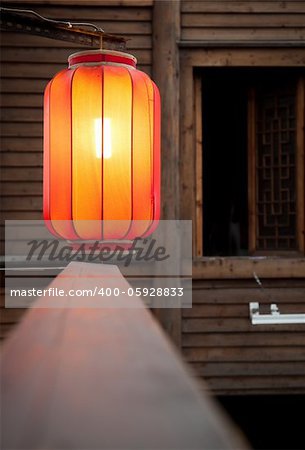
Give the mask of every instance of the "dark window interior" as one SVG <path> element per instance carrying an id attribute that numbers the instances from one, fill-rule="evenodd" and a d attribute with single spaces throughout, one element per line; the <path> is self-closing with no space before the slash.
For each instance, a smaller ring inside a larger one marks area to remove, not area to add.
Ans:
<path id="1" fill-rule="evenodd" d="M 203 223 L 204 255 L 231 255 L 240 253 L 242 249 L 246 253 L 247 245 L 247 111 L 247 84 L 240 72 L 216 70 L 204 72 L 202 88 L 203 94 Z"/>
<path id="2" fill-rule="evenodd" d="M 285 83 L 295 82 L 300 71 L 296 69 L 272 68 L 206 68 L 201 72 L 202 80 L 203 154 L 203 252 L 204 256 L 244 256 L 248 254 L 248 163 L 247 159 L 248 147 L 248 98 L 251 87 L 258 89 L 273 86 L 276 82 Z"/>
<path id="3" fill-rule="evenodd" d="M 250 396 L 223 396 L 218 399 L 229 415 L 242 431 L 253 449 L 266 450 L 297 450 L 305 449 L 304 417 L 305 399 L 304 395 L 255 395 Z"/>

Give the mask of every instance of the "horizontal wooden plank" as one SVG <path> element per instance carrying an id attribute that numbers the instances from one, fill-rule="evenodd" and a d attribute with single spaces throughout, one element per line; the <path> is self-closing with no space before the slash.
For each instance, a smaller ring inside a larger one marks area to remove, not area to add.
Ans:
<path id="1" fill-rule="evenodd" d="M 1 133 L 2 137 L 12 137 L 16 138 L 31 137 L 37 137 L 41 138 L 43 135 L 43 126 L 42 122 L 38 123 L 26 123 L 22 122 L 16 123 L 10 123 L 6 122 L 6 123 L 1 124 Z"/>
<path id="2" fill-rule="evenodd" d="M 205 293 L 213 291 L 220 293 L 224 290 L 228 290 L 229 293 L 238 293 L 238 291 L 243 290 L 242 295 L 253 289 L 257 291 L 259 287 L 253 276 L 249 279 L 245 278 L 233 279 L 193 279 L 192 288 L 193 292 L 200 291 L 198 292 L 204 291 Z M 278 294 L 279 294 L 282 289 L 301 289 L 301 293 L 305 288 L 305 277 L 301 278 L 276 278 L 278 279 L 270 278 L 262 278 L 263 285 L 265 289 L 276 289 Z"/>
<path id="3" fill-rule="evenodd" d="M 272 28 L 247 28 L 243 29 L 223 28 L 183 28 L 181 32 L 181 40 L 218 40 L 222 41 L 229 40 L 240 40 L 244 41 L 259 40 L 263 41 L 266 40 L 282 41 L 289 40 L 303 40 L 305 37 L 305 28 L 301 27 L 289 28 L 278 28 L 270 29 Z"/>
<path id="4" fill-rule="evenodd" d="M 42 211 L 7 211 L 4 213 L 2 213 L 2 216 L 3 220 L 43 220 L 43 216 Z"/>
<path id="5" fill-rule="evenodd" d="M 236 362 L 241 361 L 245 362 L 274 361 L 289 361 L 293 364 L 295 362 L 305 362 L 305 347 L 273 347 L 269 348 L 266 344 L 266 348 L 246 348 L 242 347 L 228 348 L 184 348 L 183 353 L 188 362 Z"/>
<path id="6" fill-rule="evenodd" d="M 19 137 L 2 137 L 0 140 L 0 147 L 3 152 L 42 152 L 43 148 L 43 141 L 42 137 L 34 138 L 27 138 L 23 137 L 22 139 Z"/>
<path id="7" fill-rule="evenodd" d="M 177 448 L 186 450 L 200 448 L 248 448 L 233 432 L 223 417 L 219 417 L 215 406 L 209 398 L 200 396 L 197 385 L 155 321 L 138 297 L 129 297 L 128 307 L 122 298 L 104 299 L 102 305 L 100 299 L 92 298 L 88 309 L 88 299 L 66 299 L 66 308 L 55 308 L 56 297 L 46 297 L 38 300 L 36 307 L 28 313 L 16 331 L 3 347 L 1 377 L 3 413 L 2 417 L 3 431 L 2 441 L 5 448 L 32 448 L 32 441 L 39 448 L 57 448 L 67 442 L 70 448 L 97 448 L 101 449 L 118 448 L 146 448 L 149 441 L 149 447 L 158 449 Z M 129 286 L 116 267 L 103 265 L 72 263 L 65 270 L 51 285 L 52 287 L 82 289 L 92 286 L 92 276 L 98 286 L 111 287 L 116 286 L 126 290 Z"/>
<path id="8" fill-rule="evenodd" d="M 249 318 L 238 318 L 240 319 L 231 318 L 205 319 L 201 318 L 202 319 L 184 319 L 182 323 L 182 331 L 186 333 L 199 333 L 203 332 L 218 333 L 247 332 L 256 333 L 274 331 L 303 331 L 305 326 L 301 324 L 271 325 L 252 325 Z"/>
<path id="9" fill-rule="evenodd" d="M 152 35 L 152 23 L 149 21 L 136 21 L 138 22 L 130 21 L 121 21 L 123 20 L 116 21 L 114 20 L 105 22 L 102 20 L 94 20 L 94 24 L 104 29 L 107 33 L 114 34 L 127 38 L 134 35 Z"/>
<path id="10" fill-rule="evenodd" d="M 275 332 L 264 332 L 264 331 L 249 333 L 238 332 L 224 333 L 210 333 L 203 330 L 201 333 L 182 333 L 182 346 L 186 348 L 189 347 L 220 347 L 224 348 L 229 347 L 262 347 L 269 346 L 267 347 L 279 346 L 283 347 L 302 346 L 305 348 L 305 331 L 293 332 L 285 331 Z"/>
<path id="11" fill-rule="evenodd" d="M 181 11 L 184 12 L 212 13 L 216 12 L 225 13 L 298 13 L 305 13 L 305 5 L 303 1 L 223 1 L 225 0 L 219 1 L 212 0 L 208 1 L 196 0 L 182 0 L 181 5 Z"/>
<path id="12" fill-rule="evenodd" d="M 270 303 L 271 302 L 283 304 L 288 303 L 298 303 L 305 304 L 305 286 L 302 288 L 291 287 L 281 288 L 271 288 L 265 287 L 264 291 L 255 284 L 254 279 L 252 288 L 232 288 L 222 289 L 218 288 L 210 289 L 194 289 L 192 301 L 193 305 L 208 304 L 229 304 L 234 303 L 247 304 L 250 302 Z M 186 309 L 185 314 L 189 313 Z M 262 285 L 265 285 L 264 280 Z"/>
<path id="13" fill-rule="evenodd" d="M 0 189 L 3 196 L 18 196 L 16 197 L 27 195 L 25 196 L 33 195 L 38 196 L 42 196 L 42 192 L 43 190 L 41 182 L 34 181 L 30 181 L 24 182 L 15 182 L 17 181 L 1 182 L 0 185 Z"/>
<path id="14" fill-rule="evenodd" d="M 85 1 L 87 6 L 92 6 L 97 5 L 101 7 L 110 6 L 134 6 L 132 7 L 139 6 L 152 6 L 154 1 L 155 0 L 43 0 L 47 4 L 53 5 L 59 7 L 63 5 L 74 6 L 83 6 Z M 25 0 L 20 1 L 12 0 L 6 0 L 5 3 L 10 5 L 10 7 L 23 5 L 34 4 L 36 9 L 36 4 L 41 6 L 42 0 Z"/>
<path id="15" fill-rule="evenodd" d="M 28 35 L 22 35 L 22 47 L 27 47 L 42 48 L 46 50 L 48 48 L 61 48 L 70 49 L 71 53 L 84 50 L 84 48 L 79 46 L 79 44 L 74 44 L 74 43 L 46 38 L 40 36 Z M 129 34 L 127 40 L 127 51 L 131 52 L 136 49 L 152 49 L 152 39 L 151 35 L 145 35 Z M 1 43 L 2 47 L 20 47 L 20 33 L 5 32 L 1 32 Z"/>
<path id="16" fill-rule="evenodd" d="M 237 304 L 229 303 L 224 304 L 220 303 L 216 304 L 198 304 L 194 303 L 192 298 L 192 308 L 186 308 L 181 310 L 182 317 L 189 318 L 208 318 L 229 317 L 233 317 L 237 318 L 242 317 L 249 317 L 249 305 L 246 300 L 242 303 Z M 204 292 L 202 295 L 204 296 Z"/>
<path id="17" fill-rule="evenodd" d="M 43 163 L 43 156 L 42 152 L 14 152 L 16 153 L 8 152 L 2 152 L 1 157 L 1 162 L 2 166 L 7 167 L 18 167 L 23 166 L 42 167 Z"/>
<path id="18" fill-rule="evenodd" d="M 272 67 L 276 66 L 281 67 L 298 67 L 303 68 L 305 64 L 305 47 L 299 48 L 272 48 L 272 52 L 269 48 L 259 48 L 255 47 L 260 37 L 255 38 L 252 42 L 255 48 L 233 48 L 227 39 L 221 41 L 221 48 L 210 48 L 209 44 L 216 42 L 216 39 L 207 37 L 207 40 L 191 41 L 192 45 L 198 43 L 199 48 L 192 48 L 192 51 L 186 48 L 180 51 L 181 59 L 181 63 L 190 66 L 190 65 L 200 67 L 227 66 Z M 237 42 L 241 42 L 245 47 L 248 41 L 245 41 L 241 35 Z M 270 41 L 268 41 L 270 46 Z"/>
<path id="19" fill-rule="evenodd" d="M 242 317 L 249 318 L 249 303 L 246 298 L 244 304 L 235 304 L 231 303 L 223 304 L 196 304 L 189 308 L 182 309 L 182 316 L 186 318 L 215 318 L 226 317 L 237 318 Z M 293 300 L 291 299 L 292 303 L 282 303 L 280 308 L 281 314 L 286 314 L 301 313 L 305 314 L 305 298 L 303 303 L 293 303 Z M 268 306 L 265 302 L 261 306 L 260 310 L 262 315 L 263 313 L 270 314 L 270 301 Z M 276 302 L 275 297 L 272 301 Z M 286 298 L 286 302 L 289 300 Z"/>
<path id="20" fill-rule="evenodd" d="M 2 78 L 0 84 L 0 88 L 2 93 L 9 93 L 16 94 L 14 93 L 29 94 L 43 94 L 44 90 L 46 87 L 49 80 L 47 79 L 33 79 L 11 78 Z"/>
<path id="21" fill-rule="evenodd" d="M 207 384 L 203 378 L 201 378 L 202 382 L 202 392 L 205 393 L 208 389 L 213 392 L 214 395 L 221 396 L 229 396 L 249 395 L 253 396 L 255 395 L 259 396 L 264 395 L 264 396 L 269 395 L 300 395 L 298 394 L 304 395 L 304 388 L 282 387 L 278 389 L 276 385 L 272 387 L 268 388 L 251 388 L 249 387 L 245 389 L 236 389 L 232 390 L 228 389 L 213 389 L 210 385 L 207 389 Z"/>
<path id="22" fill-rule="evenodd" d="M 64 62 L 61 64 L 40 64 L 39 62 L 30 64 L 17 62 L 15 63 L 7 63 L 2 65 L 2 76 L 4 77 L 27 78 L 35 78 L 51 79 L 58 72 L 68 67 Z"/>
<path id="23" fill-rule="evenodd" d="M 303 390 L 305 391 L 305 375 L 299 376 L 279 376 L 275 377 L 271 376 L 260 377 L 258 376 L 250 377 L 242 378 L 244 377 L 236 378 L 217 377 L 209 378 L 205 377 L 205 381 L 212 390 L 224 390 L 224 389 L 232 391 L 237 390 L 242 391 L 240 390 L 259 389 L 270 389 L 275 390 L 279 392 L 284 388 L 291 389 L 291 388 Z"/>
<path id="24" fill-rule="evenodd" d="M 71 54 L 71 49 L 59 48 L 52 48 L 46 49 L 27 47 L 3 47 L 1 53 L 1 60 L 3 64 L 9 63 L 17 61 L 19 64 L 24 62 L 31 63 L 37 63 L 50 65 L 55 64 L 67 64 L 68 58 Z M 136 49 L 133 53 L 137 59 L 139 64 L 151 64 L 152 57 L 150 49 Z"/>
<path id="25" fill-rule="evenodd" d="M 205 377 L 227 377 L 270 376 L 283 376 L 290 375 L 294 376 L 305 375 L 305 366 L 304 362 L 272 362 L 267 361 L 263 362 L 246 362 L 248 363 L 240 362 L 226 362 L 212 363 L 208 362 L 204 363 L 192 363 L 192 367 L 196 374 L 197 375 Z"/>
<path id="26" fill-rule="evenodd" d="M 51 39 L 46 37 L 35 35 L 25 34 L 17 32 L 12 32 L 4 30 L 0 30 L 1 43 L 1 47 L 19 47 L 20 43 L 21 35 L 22 37 L 22 47 L 32 47 L 44 49 L 46 52 L 48 48 L 61 48 L 70 49 L 71 53 L 84 50 L 84 48 L 79 45 L 79 43 L 68 42 L 64 41 Z"/>
<path id="27" fill-rule="evenodd" d="M 130 35 L 151 35 L 152 30 L 150 21 L 137 21 L 137 22 L 126 20 L 121 20 L 117 21 L 114 19 L 110 21 L 104 21 L 100 18 L 91 21 L 97 26 L 103 29 L 107 33 L 111 34 L 115 34 L 119 36 L 127 37 Z M 60 19 L 56 9 L 53 18 Z M 77 21 L 83 22 L 83 18 L 79 15 Z M 63 17 L 63 19 L 70 20 L 70 17 Z M 39 12 L 38 7 L 35 11 Z"/>
<path id="28" fill-rule="evenodd" d="M 108 24 L 117 21 L 121 22 L 128 21 L 133 21 L 135 30 L 139 24 L 136 22 L 150 21 L 152 16 L 152 12 L 150 7 L 137 7 L 136 3 L 133 8 L 121 6 L 119 8 L 114 5 L 114 7 L 109 6 L 107 7 L 104 6 L 102 0 L 98 6 L 91 5 L 90 7 L 86 5 L 87 1 L 85 0 L 75 8 L 67 7 L 62 4 L 55 7 L 52 3 L 50 5 L 41 3 L 35 7 L 35 11 L 44 16 L 51 19 L 60 20 L 75 21 L 79 22 L 90 21 L 95 24 L 97 21 L 103 23 L 103 28 L 111 32 L 108 28 Z"/>
<path id="29" fill-rule="evenodd" d="M 14 330 L 15 326 L 11 324 L 4 324 L 0 323 L 0 340 L 3 340 L 7 338 L 13 330 Z"/>
<path id="30" fill-rule="evenodd" d="M 40 94 L 33 94 L 25 93 L 27 94 L 19 93 L 21 94 L 2 93 L 0 98 L 1 106 L 4 107 L 15 107 L 23 108 L 28 107 L 33 108 L 42 108 L 43 104 L 43 96 Z"/>
<path id="31" fill-rule="evenodd" d="M 1 203 L 0 209 L 3 211 L 42 211 L 42 197 L 30 196 L 19 197 L 3 197 Z"/>
<path id="32" fill-rule="evenodd" d="M 43 118 L 43 112 L 42 108 L 1 108 L 0 119 L 3 122 L 42 122 Z"/>
<path id="33" fill-rule="evenodd" d="M 233 257 L 227 258 L 219 257 L 207 258 L 193 261 L 193 278 L 210 279 L 230 278 L 235 279 L 243 278 L 254 279 L 253 272 L 263 279 L 266 278 L 293 278 L 297 277 L 304 278 L 305 270 L 305 260 L 304 255 L 294 257 L 247 257 L 237 258 Z"/>
<path id="34" fill-rule="evenodd" d="M 224 289 L 233 292 L 242 289 L 250 290 L 253 289 L 257 290 L 258 286 L 253 276 L 249 279 L 244 278 L 236 279 L 193 279 L 192 287 L 193 291 L 202 290 L 206 290 L 210 291 L 215 289 L 220 291 Z M 292 288 L 300 289 L 305 289 L 305 277 L 296 279 L 290 278 L 279 278 L 275 279 L 271 278 L 265 278 L 264 276 L 263 283 L 265 289 L 279 289 L 277 290 Z"/>
<path id="35" fill-rule="evenodd" d="M 152 77 L 153 76 L 152 65 L 150 64 L 146 65 L 142 64 L 138 64 L 137 67 L 138 70 L 145 72 L 148 76 Z"/>
<path id="36" fill-rule="evenodd" d="M 242 28 L 282 28 L 305 27 L 305 10 L 303 14 L 286 14 L 288 13 L 276 14 L 272 13 L 268 14 L 260 14 L 256 15 L 252 13 L 250 14 L 211 14 L 201 13 L 183 14 L 182 17 L 181 24 L 183 28 Z"/>
<path id="37" fill-rule="evenodd" d="M 30 64 L 24 63 L 5 63 L 2 67 L 2 76 L 8 78 L 19 78 L 41 79 L 48 80 L 52 79 L 54 75 L 62 70 L 67 68 L 67 63 L 57 64 L 54 63 L 50 64 L 46 64 L 34 63 Z M 149 64 L 146 65 L 139 62 L 138 68 L 143 71 L 149 70 Z M 20 92 L 26 92 L 24 89 Z"/>
<path id="38" fill-rule="evenodd" d="M 14 308 L 1 308 L 0 311 L 0 323 L 3 324 L 15 324 L 19 322 L 24 315 L 27 310 L 28 309 Z"/>
<path id="39" fill-rule="evenodd" d="M 28 167 L 24 168 L 20 167 L 15 167 L 13 168 L 3 168 L 1 172 L 1 177 L 2 181 L 42 181 L 42 168 L 34 168 Z"/>

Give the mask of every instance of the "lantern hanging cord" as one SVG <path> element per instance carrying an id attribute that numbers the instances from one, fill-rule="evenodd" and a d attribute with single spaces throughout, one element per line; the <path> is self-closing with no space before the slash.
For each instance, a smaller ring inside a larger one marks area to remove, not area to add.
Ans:
<path id="1" fill-rule="evenodd" d="M 95 31 L 99 32 L 104 33 L 104 30 L 94 24 L 85 22 L 76 22 L 64 21 L 52 19 L 47 18 L 32 10 L 24 9 L 19 9 L 0 7 L 0 11 L 4 11 L 16 13 L 31 14 L 44 21 L 60 25 L 64 25 L 70 28 L 81 26 L 90 27 L 94 29 Z"/>

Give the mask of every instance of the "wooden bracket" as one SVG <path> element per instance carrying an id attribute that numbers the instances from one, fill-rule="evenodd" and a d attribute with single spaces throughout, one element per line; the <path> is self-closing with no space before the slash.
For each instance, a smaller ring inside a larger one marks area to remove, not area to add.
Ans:
<path id="1" fill-rule="evenodd" d="M 88 30 L 74 26 L 70 27 L 60 24 L 45 21 L 41 19 L 29 17 L 25 14 L 6 11 L 2 9 L 0 21 L 1 30 L 37 35 L 53 39 L 71 42 L 86 46 L 96 47 L 100 48 L 102 42 L 104 49 L 123 51 L 126 50 L 126 39 L 115 35 L 109 34 L 99 31 Z"/>

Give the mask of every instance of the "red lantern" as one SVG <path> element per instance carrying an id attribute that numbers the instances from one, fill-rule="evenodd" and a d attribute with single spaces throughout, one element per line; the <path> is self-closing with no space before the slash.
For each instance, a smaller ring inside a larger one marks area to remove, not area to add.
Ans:
<path id="1" fill-rule="evenodd" d="M 46 88 L 44 103 L 44 218 L 48 227 L 53 234 L 69 240 L 99 240 L 132 239 L 150 234 L 156 228 L 160 214 L 160 101 L 158 88 L 146 74 L 136 69 L 136 60 L 132 55 L 115 51 L 98 50 L 75 53 L 69 57 L 69 68 L 60 72 L 51 80 Z"/>

